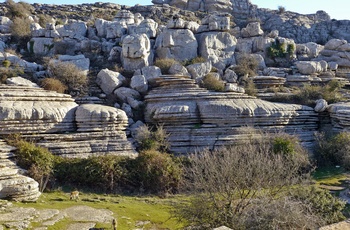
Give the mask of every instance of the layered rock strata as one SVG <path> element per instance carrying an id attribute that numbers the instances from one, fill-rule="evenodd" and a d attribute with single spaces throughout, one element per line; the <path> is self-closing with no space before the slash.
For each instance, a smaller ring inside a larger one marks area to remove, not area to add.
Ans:
<path id="1" fill-rule="evenodd" d="M 331 119 L 331 120 L 333 131 L 338 132 L 345 131 L 349 132 L 350 130 L 350 104 L 349 102 L 345 102 L 343 103 L 338 103 L 332 104 L 327 107 L 327 111 L 329 112 Z"/>
<path id="2" fill-rule="evenodd" d="M 23 170 L 17 167 L 14 162 L 9 159 L 14 156 L 12 152 L 15 148 L 8 145 L 2 140 L 0 138 L 0 199 L 4 198 L 19 201 L 33 201 L 37 200 L 41 193 L 39 191 L 37 182 L 31 178 L 28 177 L 21 174 Z"/>
<path id="3" fill-rule="evenodd" d="M 145 98 L 147 104 L 146 108 L 145 119 L 147 123 L 154 123 L 163 124 L 170 135 L 169 140 L 171 144 L 171 151 L 178 153 L 188 153 L 204 148 L 213 148 L 238 142 L 239 140 L 247 138 L 252 134 L 248 132 L 247 127 L 256 127 L 271 132 L 284 131 L 288 133 L 298 135 L 305 146 L 310 145 L 313 141 L 313 133 L 317 128 L 317 115 L 312 108 L 305 106 L 293 104 L 289 104 L 273 103 L 254 98 L 241 93 L 228 93 L 210 92 L 204 89 L 199 88 L 191 79 L 181 76 L 163 76 L 153 80 L 156 86 Z"/>

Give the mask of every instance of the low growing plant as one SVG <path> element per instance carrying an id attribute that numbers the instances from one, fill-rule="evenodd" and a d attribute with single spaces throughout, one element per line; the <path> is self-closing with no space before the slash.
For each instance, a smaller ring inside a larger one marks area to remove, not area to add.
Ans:
<path id="1" fill-rule="evenodd" d="M 221 80 L 215 77 L 213 74 L 209 73 L 209 74 L 205 76 L 202 80 L 202 86 L 207 89 L 210 90 L 221 92 L 225 91 L 225 83 Z"/>
<path id="2" fill-rule="evenodd" d="M 42 87 L 46 90 L 55 91 L 59 93 L 63 93 L 67 90 L 67 86 L 63 84 L 60 80 L 53 78 L 44 78 L 40 83 L 41 87 Z"/>
<path id="3" fill-rule="evenodd" d="M 154 65 L 160 68 L 163 75 L 164 74 L 169 74 L 169 70 L 172 65 L 179 62 L 174 59 L 170 59 L 166 58 L 164 59 L 156 59 L 154 63 Z"/>

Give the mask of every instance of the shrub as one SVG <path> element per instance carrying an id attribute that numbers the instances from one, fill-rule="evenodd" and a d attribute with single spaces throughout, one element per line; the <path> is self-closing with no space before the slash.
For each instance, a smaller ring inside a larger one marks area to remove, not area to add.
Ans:
<path id="1" fill-rule="evenodd" d="M 222 92 L 225 90 L 225 83 L 219 79 L 214 76 L 214 75 L 209 73 L 209 74 L 204 77 L 202 81 L 202 86 L 207 89 L 210 90 L 212 90 Z"/>
<path id="2" fill-rule="evenodd" d="M 345 100 L 345 98 L 339 91 L 343 85 L 342 83 L 336 80 L 332 80 L 325 86 L 306 85 L 297 89 L 292 95 L 288 96 L 276 96 L 268 100 L 287 103 L 291 103 L 302 104 L 307 105 L 313 107 L 317 104 L 314 102 L 319 99 L 325 99 L 329 103 L 334 103 Z"/>
<path id="3" fill-rule="evenodd" d="M 182 175 L 182 169 L 180 165 L 171 155 L 154 150 L 148 150 L 146 151 L 142 151 L 139 155 L 135 160 L 134 165 L 131 171 L 131 176 L 130 180 L 142 191 L 146 192 L 157 193 L 161 195 L 165 195 L 169 193 L 173 193 L 177 191 Z"/>
<path id="4" fill-rule="evenodd" d="M 44 78 L 40 83 L 41 87 L 42 87 L 46 90 L 55 91 L 59 93 L 63 93 L 67 90 L 67 86 L 63 84 L 60 80 L 53 78 Z"/>
<path id="5" fill-rule="evenodd" d="M 182 63 L 184 66 L 191 65 L 193 64 L 206 62 L 206 59 L 204 57 L 198 56 L 190 60 L 187 60 Z"/>
<path id="6" fill-rule="evenodd" d="M 300 187 L 296 189 L 291 190 L 289 195 L 295 200 L 309 206 L 310 211 L 314 213 L 322 219 L 326 224 L 330 224 L 338 222 L 345 220 L 345 216 L 343 215 L 342 211 L 345 207 L 346 202 L 338 198 L 333 196 L 329 191 L 322 189 L 318 188 L 315 186 L 310 186 L 308 187 Z"/>
<path id="7" fill-rule="evenodd" d="M 57 79 L 60 81 L 67 87 L 69 92 L 73 91 L 77 91 L 84 92 L 88 82 L 88 78 L 87 77 L 75 64 L 68 62 L 50 62 L 49 65 L 49 70 L 51 77 Z"/>
<path id="8" fill-rule="evenodd" d="M 141 126 L 137 129 L 136 134 L 134 138 L 138 145 L 138 147 L 140 151 L 147 150 L 152 150 L 167 151 L 169 148 L 169 144 L 167 140 L 168 136 L 162 125 L 159 125 L 154 128 L 154 131 L 150 130 L 152 129 L 146 125 L 142 125 L 144 126 Z"/>
<path id="9" fill-rule="evenodd" d="M 30 36 L 31 34 L 30 27 L 31 21 L 25 18 L 16 17 L 13 19 L 13 23 L 11 25 L 11 35 L 17 40 L 25 41 L 29 41 Z"/>
<path id="10" fill-rule="evenodd" d="M 176 63 L 179 63 L 174 59 L 170 59 L 166 58 L 164 59 L 156 59 L 156 62 L 155 60 L 154 65 L 160 68 L 163 75 L 164 74 L 169 74 L 169 70 L 172 65 Z"/>
<path id="11" fill-rule="evenodd" d="M 109 155 L 111 156 L 100 156 L 90 157 L 86 159 L 75 159 L 58 157 L 55 166 L 54 174 L 55 178 L 61 184 L 73 184 L 76 186 L 89 187 L 94 188 L 95 191 L 114 192 L 122 187 L 126 185 L 126 179 L 128 175 L 127 167 L 126 166 L 131 159 L 126 157 L 116 156 Z"/>
<path id="12" fill-rule="evenodd" d="M 2 63 L 3 67 L 8 68 L 10 67 L 11 63 L 10 61 L 6 59 L 6 61 L 5 59 Z"/>
<path id="13" fill-rule="evenodd" d="M 20 74 L 23 74 L 23 70 L 19 68 L 12 68 L 0 67 L 0 83 L 6 83 L 6 80 L 9 78 L 16 77 Z"/>
<path id="14" fill-rule="evenodd" d="M 33 11 L 33 7 L 29 4 L 21 1 L 17 3 L 16 3 L 12 0 L 6 0 L 6 4 L 8 8 L 7 16 L 12 19 L 16 18 L 14 17 L 24 18 L 30 15 L 31 11 Z"/>
<path id="15" fill-rule="evenodd" d="M 256 96 L 257 94 L 257 89 L 255 84 L 252 79 L 247 79 L 247 81 L 242 85 L 244 85 L 245 93 L 249 95 L 250 96 Z"/>
<path id="16" fill-rule="evenodd" d="M 234 69 L 234 70 L 239 76 L 243 76 L 246 75 L 249 77 L 255 76 L 258 69 L 258 62 L 254 57 L 247 54 L 241 54 L 243 55 L 239 55 L 237 59 L 237 65 Z"/>
<path id="17" fill-rule="evenodd" d="M 321 133 L 316 136 L 317 143 L 316 150 L 316 156 L 319 165 L 340 165 L 346 168 L 346 169 L 350 169 L 350 133 L 346 132 L 344 132 L 328 137 Z"/>
<path id="18" fill-rule="evenodd" d="M 39 21 L 39 23 L 41 27 L 46 28 L 46 24 L 49 23 L 50 23 L 54 22 L 53 18 L 49 15 L 45 14 L 40 14 L 38 15 Z"/>
<path id="19" fill-rule="evenodd" d="M 309 171 L 304 170 L 310 164 L 305 150 L 299 152 L 299 147 L 293 146 L 295 151 L 292 157 L 286 157 L 282 154 L 274 152 L 273 143 L 274 137 L 265 134 L 261 134 L 235 145 L 213 151 L 206 150 L 189 156 L 189 166 L 185 167 L 183 188 L 194 195 L 188 203 L 180 204 L 175 206 L 174 214 L 182 220 L 186 220 L 189 225 L 198 227 L 198 229 L 209 229 L 223 225 L 236 229 L 250 229 L 253 225 L 255 229 L 279 229 L 277 224 L 275 228 L 265 228 L 265 223 L 274 224 L 286 221 L 293 228 L 298 228 L 300 222 L 307 223 L 308 218 L 299 219 L 287 218 L 283 215 L 272 215 L 278 206 L 285 214 L 291 210 L 295 210 L 294 214 L 301 217 L 299 210 L 293 209 L 294 205 L 289 209 L 284 205 L 279 206 L 284 202 L 285 192 L 302 182 L 309 176 Z M 308 209 L 304 208 L 303 211 L 308 214 Z M 266 209 L 272 203 L 276 204 Z"/>
<path id="20" fill-rule="evenodd" d="M 283 6 L 278 6 L 278 13 L 280 14 L 284 14 L 282 13 L 286 12 L 286 8 Z"/>
<path id="21" fill-rule="evenodd" d="M 12 145 L 18 148 L 15 153 L 16 157 L 16 161 L 19 166 L 27 170 L 30 177 L 31 177 L 39 183 L 39 189 L 41 192 L 44 191 L 48 182 L 51 177 L 54 165 L 54 156 L 45 148 L 37 146 L 33 143 L 18 138 L 10 141 Z"/>
<path id="22" fill-rule="evenodd" d="M 293 44 L 279 43 L 281 42 L 277 39 L 275 39 L 275 40 L 271 45 L 271 46 L 267 48 L 267 55 L 268 57 L 273 59 L 277 57 L 284 58 L 292 58 L 295 50 L 295 45 Z"/>

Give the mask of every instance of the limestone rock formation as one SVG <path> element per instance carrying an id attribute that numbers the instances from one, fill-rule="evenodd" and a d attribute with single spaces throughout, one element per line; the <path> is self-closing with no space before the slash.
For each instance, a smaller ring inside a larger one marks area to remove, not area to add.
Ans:
<path id="1" fill-rule="evenodd" d="M 350 103 L 348 102 L 343 102 L 339 103 L 331 104 L 327 107 L 327 111 L 329 112 L 331 119 L 333 130 L 337 132 L 344 131 L 345 131 L 349 132 L 350 130 L 349 115 L 350 117 Z"/>
<path id="2" fill-rule="evenodd" d="M 38 183 L 34 180 L 21 174 L 23 170 L 17 167 L 11 159 L 14 157 L 13 152 L 15 148 L 8 145 L 4 141 L 0 139 L 0 199 L 4 198 L 13 200 L 18 201 L 23 201 L 28 202 L 37 200 L 40 195 Z"/>
<path id="3" fill-rule="evenodd" d="M 289 133 L 298 135 L 305 146 L 309 146 L 313 141 L 313 133 L 317 128 L 317 115 L 312 108 L 306 106 L 291 104 L 284 104 L 268 102 L 245 95 L 241 93 L 223 93 L 211 92 L 199 88 L 195 85 L 193 80 L 179 76 L 163 76 L 155 80 L 158 86 L 149 92 L 145 99 L 147 104 L 145 117 L 146 122 L 163 124 L 165 128 L 170 134 L 169 140 L 171 144 L 171 151 L 178 153 L 184 153 L 193 152 L 199 149 L 206 148 L 212 149 L 221 146 L 237 142 L 239 139 L 248 137 L 244 131 L 247 126 L 256 127 L 272 132 L 283 130 Z"/>
<path id="4" fill-rule="evenodd" d="M 193 32 L 187 29 L 166 29 L 161 33 L 160 33 L 156 40 L 155 47 L 157 57 L 163 59 L 167 58 L 174 59 L 181 61 L 190 60 L 197 57 L 197 52 L 198 44 Z"/>
<path id="5" fill-rule="evenodd" d="M 0 134 L 19 133 L 54 133 L 74 131 L 75 109 L 78 106 L 70 96 L 50 91 L 44 91 L 43 89 L 24 86 L 0 85 Z"/>
<path id="6" fill-rule="evenodd" d="M 131 71 L 134 71 L 141 68 L 149 65 L 150 63 L 149 64 L 150 48 L 151 50 L 149 38 L 144 34 L 138 34 L 136 35 L 130 35 L 126 36 L 123 40 L 122 51 L 122 61 L 124 69 Z"/>

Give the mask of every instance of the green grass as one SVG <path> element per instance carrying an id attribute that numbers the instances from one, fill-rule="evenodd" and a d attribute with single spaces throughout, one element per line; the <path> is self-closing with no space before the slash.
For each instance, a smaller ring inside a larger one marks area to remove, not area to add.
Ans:
<path id="1" fill-rule="evenodd" d="M 326 167 L 318 168 L 316 169 L 312 176 L 318 185 L 322 185 L 337 186 L 342 185 L 344 180 L 348 179 L 347 178 L 346 172 L 344 168 L 340 167 L 339 167 L 329 166 L 331 167 Z"/>
<path id="2" fill-rule="evenodd" d="M 163 199 L 156 197 L 138 197 L 113 195 L 95 194 L 90 194 L 84 193 L 80 195 L 80 200 L 74 201 L 69 200 L 69 194 L 60 191 L 56 191 L 42 194 L 38 201 L 33 203 L 14 203 L 14 206 L 27 208 L 32 207 L 36 209 L 52 209 L 52 208 L 61 210 L 76 205 L 84 205 L 99 209 L 106 209 L 112 211 L 118 222 L 118 229 L 134 229 L 137 222 L 144 221 L 149 221 L 149 223 L 143 226 L 143 229 L 182 229 L 184 226 L 175 219 L 171 218 L 171 203 L 180 201 L 182 198 L 177 196 Z M 74 223 L 71 219 L 66 218 L 61 220 L 54 225 L 49 227 L 48 230 L 59 229 L 66 229 L 69 224 Z M 111 223 L 97 223 L 96 227 L 109 229 L 111 227 Z M 32 226 L 38 227 L 41 224 L 32 222 Z"/>

